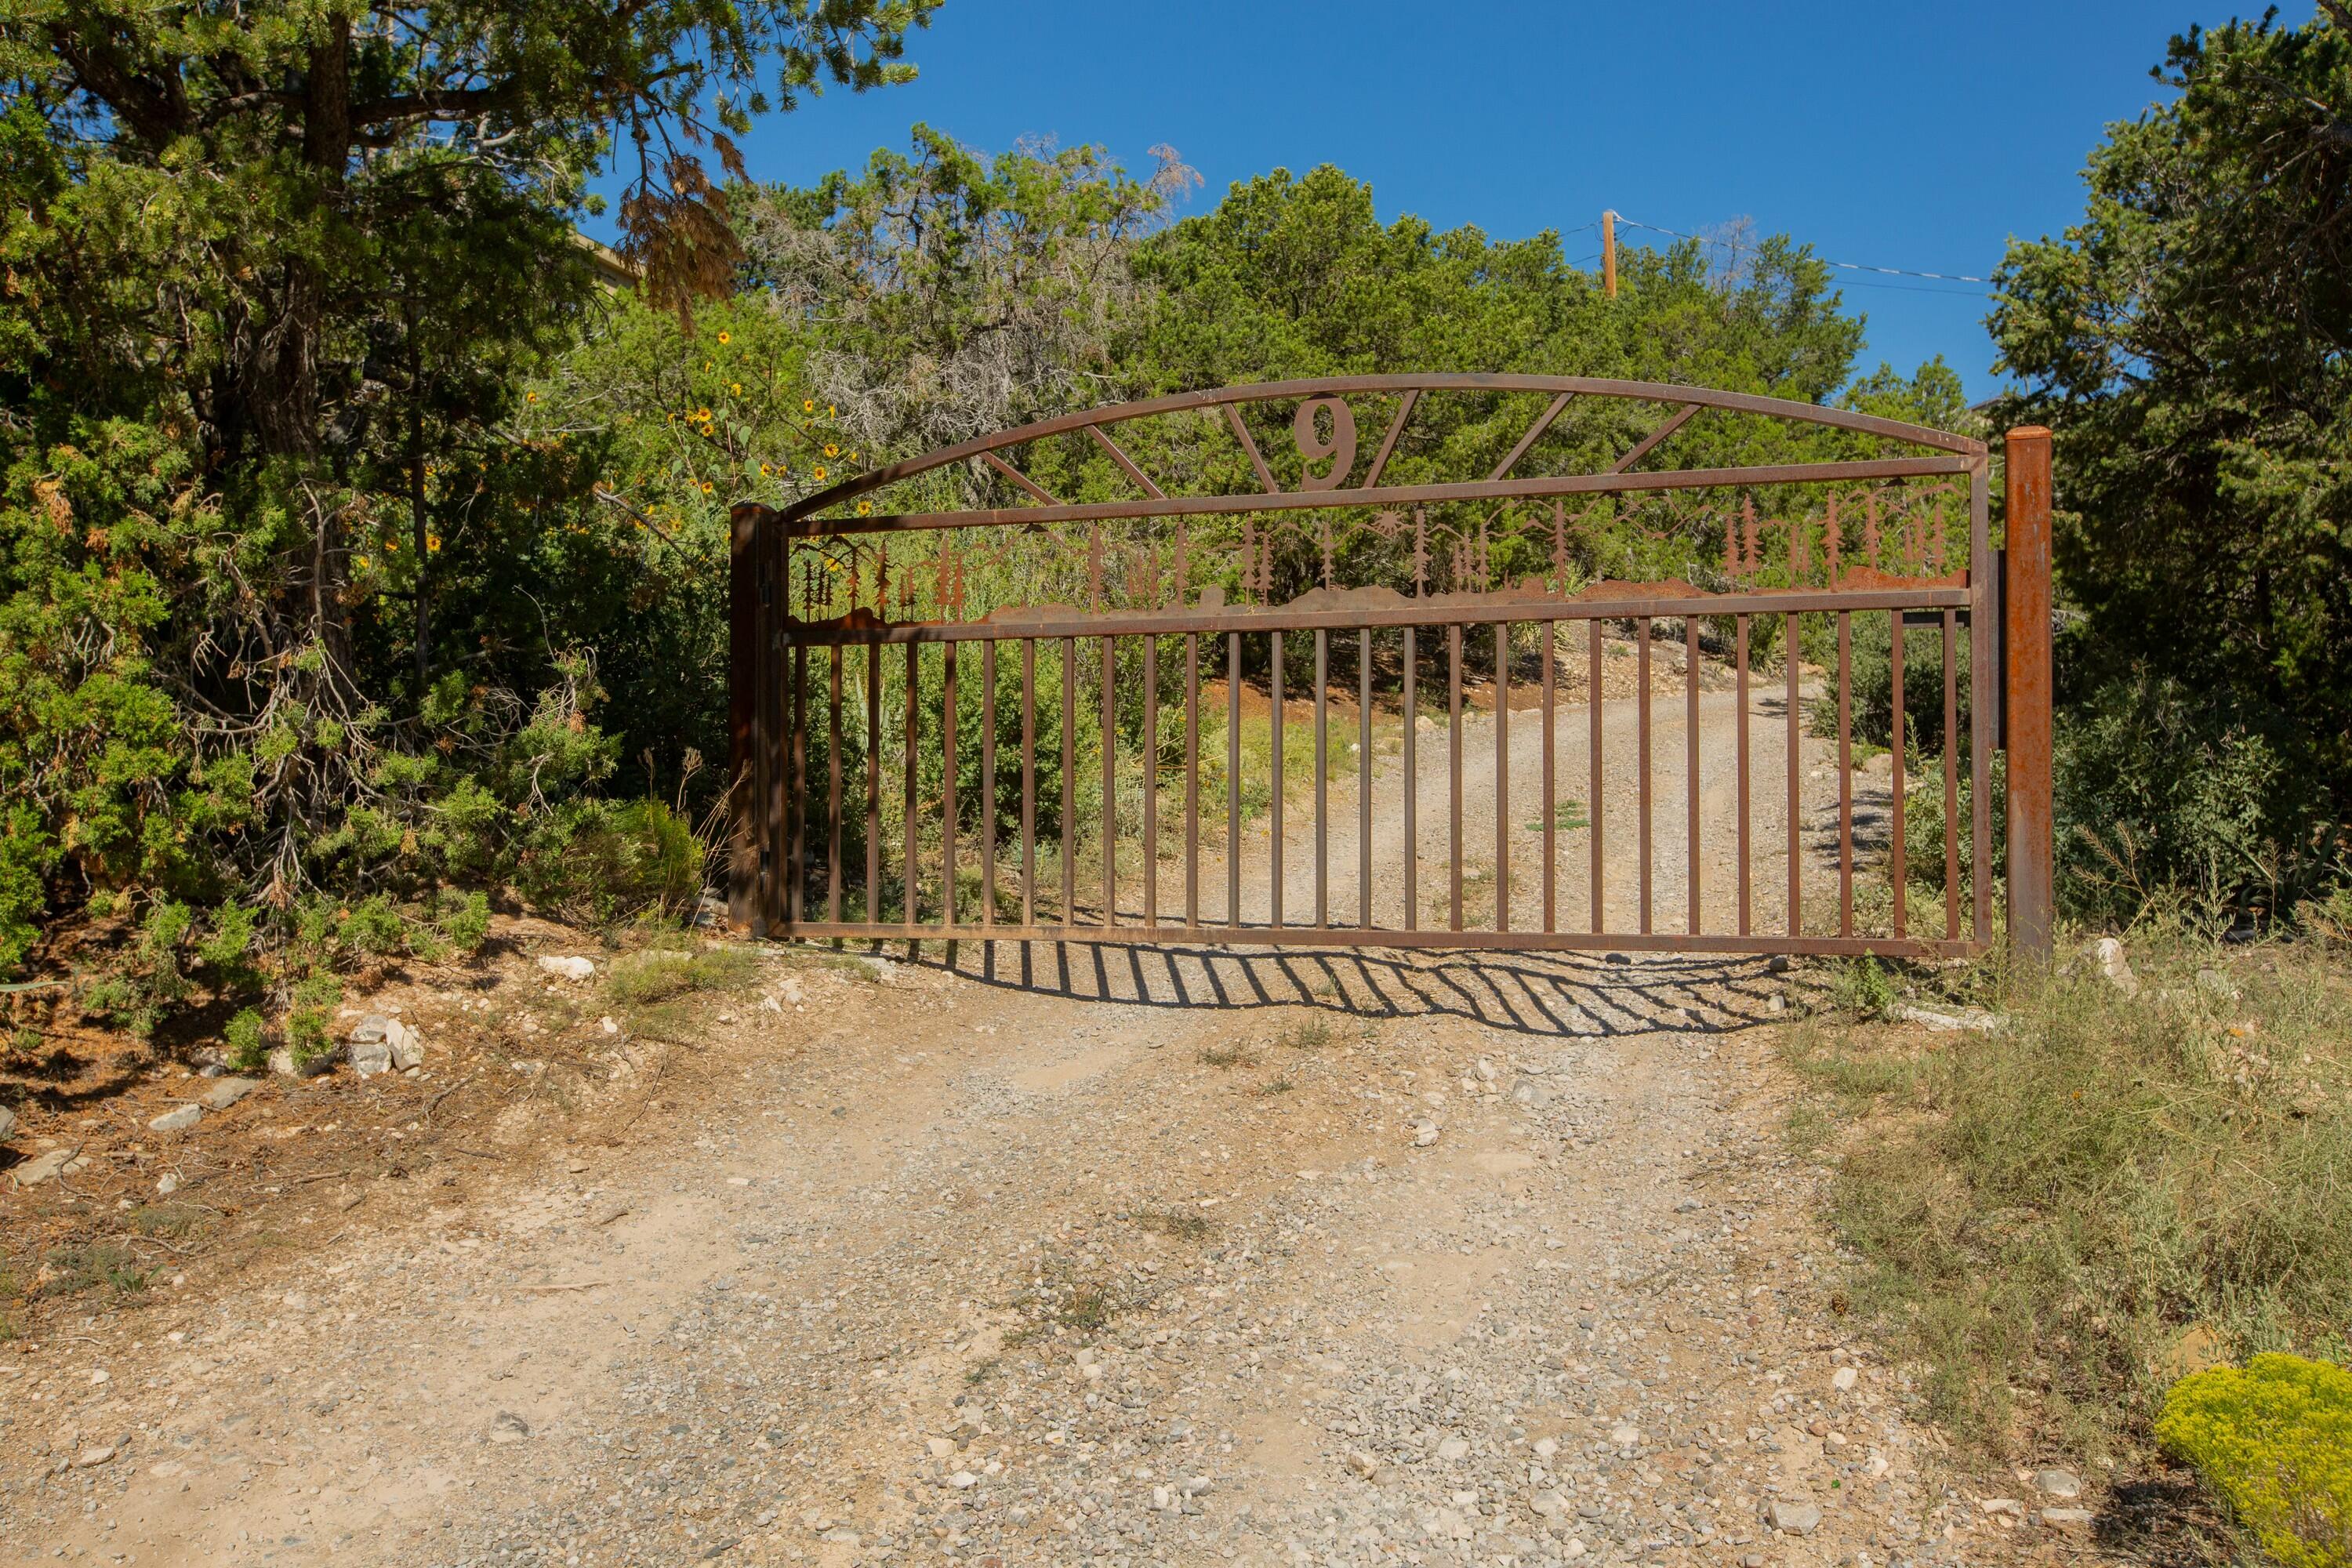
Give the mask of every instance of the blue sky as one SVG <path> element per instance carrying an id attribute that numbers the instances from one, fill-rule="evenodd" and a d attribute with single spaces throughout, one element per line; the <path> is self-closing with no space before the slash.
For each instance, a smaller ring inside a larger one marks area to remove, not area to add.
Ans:
<path id="1" fill-rule="evenodd" d="M 1035 0 L 950 0 L 910 47 L 919 81 L 860 96 L 836 91 L 763 123 L 745 148 L 755 178 L 799 183 L 863 160 L 919 120 L 988 152 L 1031 134 L 1104 145 L 1136 170 L 1149 170 L 1148 147 L 1169 142 L 1205 178 L 1188 210 L 1206 210 L 1237 178 L 1331 162 L 1371 185 L 1383 219 L 1412 212 L 1443 227 L 1471 222 L 1501 237 L 1594 224 L 1604 207 L 1662 228 L 1697 232 L 1740 217 L 1811 243 L 1825 259 L 1989 277 L 2009 237 L 2055 233 L 2081 212 L 2080 168 L 2107 121 L 2134 117 L 2162 90 L 2148 76 L 2172 32 L 2263 9 L 2193 0 L 1979 0 L 1967 4 L 1613 3 L 1301 4 L 1202 0 L 1179 5 Z M 1913 279 L 1854 279 L 1845 300 L 1870 318 L 1864 369 L 1885 358 L 1905 370 L 1940 352 L 1962 374 L 1973 397 L 1996 389 L 1982 289 Z M 1597 228 L 1567 238 L 1571 261 L 1598 250 Z M 2289 0 L 2282 19 L 2305 21 L 2311 0 Z"/>

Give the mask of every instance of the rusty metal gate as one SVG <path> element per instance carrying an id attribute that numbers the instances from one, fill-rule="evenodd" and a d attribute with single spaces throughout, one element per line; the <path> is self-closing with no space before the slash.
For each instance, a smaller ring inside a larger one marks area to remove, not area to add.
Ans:
<path id="1" fill-rule="evenodd" d="M 782 509 L 739 505 L 732 542 L 733 919 L 772 936 L 1930 955 L 1980 952 L 1994 940 L 1994 755 L 2006 747 L 2007 927 L 2012 943 L 2046 952 L 2050 898 L 2048 433 L 2010 433 L 2003 552 L 1991 542 L 1989 450 L 1979 440 L 1852 412 L 1706 389 L 1569 377 L 1425 374 L 1256 384 L 1105 407 L 972 439 L 847 479 Z M 1858 847 L 1853 744 L 1855 636 L 1884 627 L 1891 742 L 1883 856 Z M 1835 743 L 1835 805 L 1806 806 L 1806 731 Z M 1612 554 L 1683 563 L 1666 580 L 1611 581 Z M 1507 456 L 1465 476 L 1454 453 L 1509 439 Z M 1661 773 L 1654 731 L 1680 725 L 1680 766 Z M 1916 818 L 1941 823 L 1923 868 L 1906 840 Z M 1829 659 L 1810 687 L 1799 655 L 1809 626 Z M 1730 702 L 1728 745 L 1703 742 L 1703 689 L 1716 725 Z M 1710 830 L 1702 806 L 1711 789 L 1732 814 Z M 1909 752 L 1917 745 L 1927 773 L 1914 808 Z M 1583 710 L 1562 721 L 1560 690 L 1582 685 Z M 1704 455 L 1709 467 L 1654 467 L 1676 450 Z M 1679 689 L 1656 700 L 1665 662 L 1679 659 Z"/>

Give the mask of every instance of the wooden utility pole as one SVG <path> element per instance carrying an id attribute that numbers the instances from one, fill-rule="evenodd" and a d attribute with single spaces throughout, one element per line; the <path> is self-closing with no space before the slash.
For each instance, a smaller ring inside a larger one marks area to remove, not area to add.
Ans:
<path id="1" fill-rule="evenodd" d="M 1615 226 L 1616 216 L 1612 210 L 1605 210 L 1601 218 L 1602 235 L 1603 285 L 1605 294 L 1612 300 L 1617 296 L 1617 265 Z"/>

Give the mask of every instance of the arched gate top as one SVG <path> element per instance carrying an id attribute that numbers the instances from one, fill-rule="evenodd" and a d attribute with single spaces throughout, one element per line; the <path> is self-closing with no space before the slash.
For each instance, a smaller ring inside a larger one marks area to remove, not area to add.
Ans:
<path id="1" fill-rule="evenodd" d="M 1016 523 L 1209 515 L 1349 506 L 1383 507 L 1726 486 L 1844 482 L 1982 472 L 1988 449 L 1980 440 L 1910 423 L 1786 399 L 1684 385 L 1585 377 L 1488 374 L 1420 373 L 1285 380 L 1191 392 L 1082 411 L 977 437 L 866 472 L 806 497 L 777 514 L 786 534 L 803 537 Z M 1386 485 L 1380 482 L 1419 398 L 1430 393 L 1549 394 L 1552 400 L 1496 467 L 1483 477 L 1450 482 Z M 1924 449 L 1917 455 L 1699 469 L 1644 470 L 1639 465 L 1692 419 L 1707 411 L 1751 415 L 1849 432 Z M 1261 486 L 1256 491 L 1171 496 L 1116 441 L 1112 427 L 1157 416 L 1219 410 Z M 1556 476 L 1512 476 L 1512 470 L 1576 398 L 1666 405 L 1664 419 L 1601 471 Z M 1008 508 L 828 517 L 823 514 L 901 480 L 973 458 L 987 464 L 1029 495 L 1032 504 Z M 1066 504 L 998 455 L 1034 441 L 1083 431 L 1088 433 L 1141 494 L 1131 500 Z M 1299 399 L 1294 435 L 1304 467 L 1297 488 L 1281 487 L 1240 413 L 1244 405 Z M 1359 446 L 1349 396 L 1397 396 L 1399 404 L 1359 480 Z M 1310 466 L 1328 459 L 1332 466 L 1318 476 Z"/>

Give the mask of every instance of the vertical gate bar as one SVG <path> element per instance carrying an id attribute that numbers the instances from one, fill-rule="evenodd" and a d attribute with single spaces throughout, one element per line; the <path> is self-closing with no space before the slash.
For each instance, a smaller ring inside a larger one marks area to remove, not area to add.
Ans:
<path id="1" fill-rule="evenodd" d="M 825 826 L 829 838 L 825 845 L 825 919 L 838 925 L 842 917 L 842 660 L 850 650 L 835 641 L 825 663 L 825 697 L 828 700 L 828 748 L 825 752 Z"/>
<path id="2" fill-rule="evenodd" d="M 760 546 L 760 721 L 772 738 L 760 811 L 760 861 L 768 870 L 760 890 L 760 915 L 772 931 L 788 924 L 788 904 L 791 900 L 791 845 L 784 839 L 793 774 L 793 712 L 791 631 L 793 627 L 793 587 L 781 529 L 760 529 L 763 540 Z"/>
<path id="3" fill-rule="evenodd" d="M 1990 538 L 1988 475 L 1980 465 L 1971 478 L 1970 629 L 1971 672 L 1969 714 L 1972 850 L 1973 941 L 1985 945 L 1991 940 L 1990 773 L 1991 753 L 1999 731 L 1993 717 L 1998 698 L 1994 682 L 1996 580 Z"/>
<path id="4" fill-rule="evenodd" d="M 1837 687 L 1838 716 L 1840 936 L 1852 936 L 1853 924 L 1853 875 L 1851 744 L 1851 612 L 1840 611 L 1837 615 Z"/>
<path id="5" fill-rule="evenodd" d="M 1559 628 L 1557 621 L 1548 620 L 1541 623 L 1541 731 L 1542 760 L 1541 768 L 1543 866 L 1542 881 L 1543 930 L 1548 933 L 1556 930 L 1555 802 L 1556 798 L 1555 761 L 1556 719 L 1554 709 L 1556 690 L 1556 639 Z"/>
<path id="6" fill-rule="evenodd" d="M 1449 689 L 1449 722 L 1448 729 L 1449 795 L 1450 929 L 1457 932 L 1464 929 L 1463 879 L 1462 631 L 1459 622 L 1448 626 Z"/>
<path id="7" fill-rule="evenodd" d="M 1239 898 L 1242 822 L 1241 808 L 1240 699 L 1242 670 L 1242 634 L 1229 633 L 1227 661 L 1227 766 L 1226 835 L 1227 925 L 1237 930 L 1241 923 Z"/>
<path id="8" fill-rule="evenodd" d="M 882 644 L 868 644 L 866 700 L 866 920 L 872 924 L 882 920 L 880 818 L 879 802 L 881 752 L 880 724 L 882 674 Z"/>
<path id="9" fill-rule="evenodd" d="M 960 728 L 957 687 L 959 643 L 950 641 L 942 645 L 943 679 L 943 768 L 942 844 L 943 857 L 942 923 L 950 927 L 956 923 L 957 884 L 958 771 L 957 745 Z"/>
<path id="10" fill-rule="evenodd" d="M 1062 698 L 1060 831 L 1061 879 L 1061 922 L 1066 926 L 1076 925 L 1075 884 L 1075 684 L 1076 638 L 1061 638 Z"/>
<path id="11" fill-rule="evenodd" d="M 1185 802 L 1185 924 L 1194 929 L 1200 925 L 1198 896 L 1199 846 L 1199 693 L 1198 634 L 1188 634 L 1185 638 L 1186 679 L 1185 741 L 1186 794 Z"/>
<path id="12" fill-rule="evenodd" d="M 1603 742 L 1602 686 L 1603 669 L 1603 638 L 1601 620 L 1596 617 L 1588 620 L 1589 816 L 1590 898 L 1592 932 L 1597 935 L 1605 930 L 1602 759 Z"/>
<path id="13" fill-rule="evenodd" d="M 1904 613 L 1900 608 L 1890 611 L 1891 646 L 1890 660 L 1891 708 L 1890 803 L 1891 806 L 1890 875 L 1893 899 L 1893 933 L 1898 941 L 1906 936 L 1906 849 L 1905 841 L 1906 722 L 1904 680 Z"/>
<path id="14" fill-rule="evenodd" d="M 792 659 L 792 773 L 790 811 L 790 846 L 786 915 L 787 929 L 796 927 L 802 921 L 806 893 L 805 845 L 808 793 L 806 781 L 808 707 L 806 644 L 794 640 Z"/>
<path id="15" fill-rule="evenodd" d="M 1101 923 L 1107 927 L 1118 925 L 1117 889 L 1116 725 L 1117 721 L 1115 675 L 1116 641 L 1111 636 L 1100 638 L 1100 714 L 1102 763 L 1103 867 L 1104 904 Z"/>
<path id="16" fill-rule="evenodd" d="M 2051 628 L 2051 432 L 2040 426 L 2022 426 L 2007 432 L 2002 667 L 2006 689 L 2001 695 L 2006 773 L 2008 930 L 2011 952 L 2040 960 L 2050 957 L 2054 895 Z"/>
<path id="17" fill-rule="evenodd" d="M 1316 817 L 1315 924 L 1319 930 L 1328 925 L 1328 630 L 1319 628 L 1315 631 L 1315 701 L 1314 705 Z"/>
<path id="18" fill-rule="evenodd" d="M 996 638 L 982 641 L 982 797 L 980 818 L 982 854 L 982 924 L 992 925 L 995 921 L 998 780 L 996 765 Z"/>
<path id="19" fill-rule="evenodd" d="M 1414 627 L 1407 626 L 1402 631 L 1402 770 L 1404 853 L 1402 868 L 1403 914 L 1402 930 L 1418 930 L 1417 737 L 1417 635 Z"/>
<path id="20" fill-rule="evenodd" d="M 1684 616 L 1685 675 L 1685 749 L 1687 930 L 1691 935 L 1699 935 L 1702 928 L 1702 891 L 1699 729 L 1699 659 L 1698 616 L 1687 614 Z"/>
<path id="21" fill-rule="evenodd" d="M 1024 638 L 1022 644 L 1022 804 L 1021 807 L 1022 922 L 1025 927 L 1035 924 L 1035 696 L 1034 662 L 1035 638 Z"/>
<path id="22" fill-rule="evenodd" d="M 1801 627 L 1798 615 L 1792 613 L 1787 616 L 1784 640 L 1786 761 L 1788 935 L 1802 935 L 1801 885 L 1801 785 L 1800 691 L 1800 647 Z"/>
<path id="23" fill-rule="evenodd" d="M 1283 686 L 1284 666 L 1283 633 L 1277 629 L 1271 634 L 1270 672 L 1271 712 L 1270 925 L 1278 930 L 1283 924 L 1284 794 L 1285 790 L 1284 689 Z"/>
<path id="24" fill-rule="evenodd" d="M 1958 821 L 1958 724 L 1957 664 L 1957 612 L 1947 608 L 1942 615 L 1942 654 L 1944 682 L 1943 768 L 1945 844 L 1946 941 L 1958 940 L 1959 928 Z"/>
<path id="25" fill-rule="evenodd" d="M 754 920 L 758 884 L 758 836 L 753 826 L 756 791 L 753 785 L 765 740 L 757 721 L 761 625 L 756 535 L 762 509 L 739 505 L 730 515 L 729 584 L 730 670 L 729 679 L 730 747 L 726 784 L 730 848 L 728 863 L 729 923 L 748 930 Z"/>
<path id="26" fill-rule="evenodd" d="M 1367 627 L 1359 632 L 1359 677 L 1360 735 L 1358 749 L 1359 823 L 1359 925 L 1365 930 L 1372 929 L 1371 816 L 1371 774 L 1373 756 L 1372 714 L 1372 656 L 1370 629 Z"/>
<path id="27" fill-rule="evenodd" d="M 907 643 L 905 693 L 906 707 L 902 784 L 904 820 L 903 837 L 904 923 L 911 929 L 918 921 L 917 750 L 919 742 L 919 643 Z"/>
<path id="28" fill-rule="evenodd" d="M 1156 637 L 1146 636 L 1143 640 L 1144 738 L 1142 751 L 1142 816 L 1144 894 L 1143 921 L 1146 927 L 1157 926 L 1158 817 L 1157 807 L 1157 727 L 1158 718 Z"/>
<path id="29" fill-rule="evenodd" d="M 1737 931 L 1744 938 L 1751 933 L 1751 764 L 1748 731 L 1749 678 L 1749 617 L 1742 614 L 1736 621 L 1737 712 L 1736 720 L 1737 771 L 1737 851 L 1738 863 L 1737 877 Z"/>
<path id="30" fill-rule="evenodd" d="M 1508 710 L 1508 623 L 1497 623 L 1495 627 L 1496 658 L 1496 930 L 1502 932 L 1509 929 L 1509 895 L 1510 875 L 1508 800 L 1509 756 L 1507 736 Z"/>
<path id="31" fill-rule="evenodd" d="M 1636 619 L 1637 663 L 1637 810 L 1639 846 L 1638 870 L 1638 931 L 1649 935 L 1653 925 L 1653 812 L 1652 787 L 1651 666 L 1652 621 L 1647 616 Z"/>

